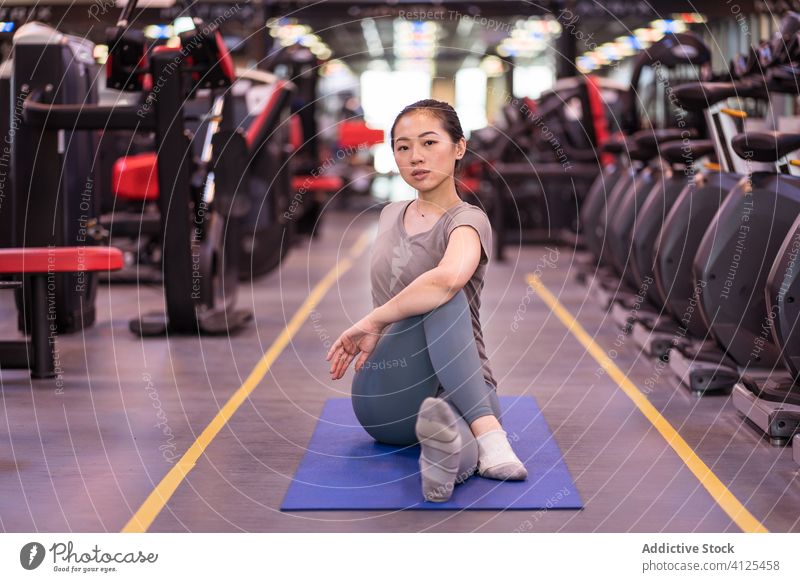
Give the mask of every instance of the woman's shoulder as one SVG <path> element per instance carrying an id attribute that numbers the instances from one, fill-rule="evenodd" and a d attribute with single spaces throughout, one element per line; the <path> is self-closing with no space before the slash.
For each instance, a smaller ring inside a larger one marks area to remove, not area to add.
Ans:
<path id="1" fill-rule="evenodd" d="M 389 227 L 391 221 L 396 219 L 399 213 L 407 201 L 402 200 L 400 201 L 387 202 L 381 209 L 379 216 L 379 221 L 380 231 L 382 232 Z"/>
<path id="2" fill-rule="evenodd" d="M 400 200 L 398 201 L 392 201 L 385 203 L 381 209 L 380 214 L 381 217 L 390 214 L 397 213 L 409 200 Z"/>
<path id="3" fill-rule="evenodd" d="M 452 214 L 453 218 L 457 217 L 461 218 L 468 217 L 481 221 L 484 220 L 489 224 L 489 219 L 488 215 L 483 208 L 465 201 L 457 207 Z"/>

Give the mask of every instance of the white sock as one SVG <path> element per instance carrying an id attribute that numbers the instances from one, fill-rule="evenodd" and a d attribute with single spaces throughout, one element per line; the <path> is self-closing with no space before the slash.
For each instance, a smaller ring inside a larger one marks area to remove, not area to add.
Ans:
<path id="1" fill-rule="evenodd" d="M 506 431 L 498 428 L 476 437 L 479 450 L 478 472 L 481 476 L 501 480 L 523 480 L 527 478 L 527 470 L 514 452 L 508 440 Z"/>

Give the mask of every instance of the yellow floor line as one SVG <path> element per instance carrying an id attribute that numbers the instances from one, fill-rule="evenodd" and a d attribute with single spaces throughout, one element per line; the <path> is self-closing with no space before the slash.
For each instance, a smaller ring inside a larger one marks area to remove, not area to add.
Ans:
<path id="1" fill-rule="evenodd" d="M 689 445 L 649 401 L 630 379 L 620 370 L 601 348 L 535 275 L 529 274 L 526 281 L 539 295 L 551 310 L 619 386 L 664 438 L 719 505 L 744 532 L 768 532 L 765 526 L 749 512 L 746 508 L 699 457 Z"/>
<path id="2" fill-rule="evenodd" d="M 373 235 L 372 229 L 368 229 L 351 248 L 347 256 L 340 260 L 315 287 L 284 329 L 256 365 L 246 380 L 221 409 L 192 445 L 161 481 L 121 531 L 128 533 L 141 533 L 147 530 L 210 443 L 260 382 L 274 362 L 289 343 L 313 310 L 327 292 L 363 252 Z"/>

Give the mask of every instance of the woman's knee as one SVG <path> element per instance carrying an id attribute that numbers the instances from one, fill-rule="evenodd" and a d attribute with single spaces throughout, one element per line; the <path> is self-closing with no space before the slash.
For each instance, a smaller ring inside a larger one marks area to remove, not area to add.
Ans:
<path id="1" fill-rule="evenodd" d="M 438 338 L 445 334 L 456 334 L 464 339 L 473 338 L 472 321 L 470 307 L 463 287 L 449 300 L 426 313 L 423 318 L 423 326 L 430 345 L 431 337 Z"/>
<path id="2" fill-rule="evenodd" d="M 434 308 L 431 312 L 454 312 L 465 311 L 469 314 L 469 303 L 466 294 L 465 289 L 461 288 L 447 301 Z"/>
<path id="3" fill-rule="evenodd" d="M 411 445 L 416 443 L 415 425 L 420 403 L 419 396 L 425 397 L 415 391 L 409 394 L 397 393 L 382 394 L 375 390 L 366 389 L 354 383 L 351 399 L 353 410 L 357 419 L 367 433 L 378 442 L 394 445 Z"/>
<path id="4" fill-rule="evenodd" d="M 376 348 L 353 379 L 351 390 L 353 408 L 357 418 L 367 432 L 377 441 L 395 445 L 410 445 L 416 442 L 415 429 L 416 417 L 420 404 L 425 397 L 434 395 L 439 384 L 425 345 L 425 339 L 419 316 L 394 323 L 379 341 Z"/>

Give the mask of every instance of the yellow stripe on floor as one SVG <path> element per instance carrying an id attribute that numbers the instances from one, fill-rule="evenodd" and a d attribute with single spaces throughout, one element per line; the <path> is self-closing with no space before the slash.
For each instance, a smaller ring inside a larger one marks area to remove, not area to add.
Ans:
<path id="1" fill-rule="evenodd" d="M 768 532 L 765 526 L 749 512 L 746 508 L 700 458 L 689 445 L 637 387 L 614 363 L 577 321 L 545 286 L 537 276 L 528 273 L 527 282 L 543 300 L 558 318 L 602 367 L 672 447 L 687 467 L 696 477 L 717 503 L 744 532 Z"/>
<path id="2" fill-rule="evenodd" d="M 351 248 L 347 256 L 340 260 L 315 287 L 284 329 L 256 365 L 246 380 L 221 409 L 192 445 L 161 481 L 121 531 L 129 533 L 141 533 L 147 530 L 208 446 L 236 411 L 262 380 L 274 362 L 289 343 L 313 310 L 327 292 L 363 252 L 373 235 L 373 228 L 368 228 Z"/>

